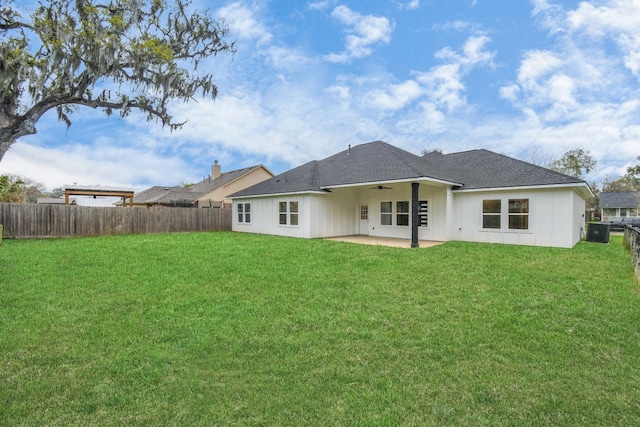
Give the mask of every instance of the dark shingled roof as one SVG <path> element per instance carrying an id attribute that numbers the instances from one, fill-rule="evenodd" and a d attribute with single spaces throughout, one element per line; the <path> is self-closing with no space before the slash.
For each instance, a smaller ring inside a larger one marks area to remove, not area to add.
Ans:
<path id="1" fill-rule="evenodd" d="M 599 208 L 636 208 L 640 206 L 640 192 L 601 192 L 599 195 Z"/>
<path id="2" fill-rule="evenodd" d="M 209 193 L 225 185 L 258 168 L 262 167 L 262 165 L 249 167 L 235 170 L 223 173 L 218 177 L 214 179 L 209 177 L 189 187 L 175 186 L 169 187 L 155 186 L 134 195 L 134 202 L 137 204 L 168 204 L 174 201 L 182 200 L 193 203 L 200 197 Z"/>
<path id="3" fill-rule="evenodd" d="M 449 154 L 433 152 L 421 157 L 380 141 L 355 146 L 322 160 L 309 162 L 234 194 L 230 197 L 241 197 L 319 191 L 340 186 L 413 179 L 428 179 L 450 183 L 456 190 L 549 185 L 576 184 L 586 183 L 582 180 L 483 149 Z"/>

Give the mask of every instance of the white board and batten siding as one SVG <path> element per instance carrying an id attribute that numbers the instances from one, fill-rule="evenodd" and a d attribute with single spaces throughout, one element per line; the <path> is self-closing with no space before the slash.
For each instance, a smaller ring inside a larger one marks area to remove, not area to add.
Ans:
<path id="1" fill-rule="evenodd" d="M 232 225 L 233 231 L 304 238 L 319 238 L 352 235 L 357 233 L 357 222 L 356 211 L 358 203 L 352 191 L 338 190 L 332 193 L 320 194 L 297 194 L 237 199 L 233 202 L 233 210 L 234 216 Z M 279 207 L 280 202 L 293 202 L 298 202 L 298 225 L 281 225 Z M 240 203 L 251 205 L 251 223 L 238 222 L 238 207 Z"/>
<path id="2" fill-rule="evenodd" d="M 303 226 L 305 213 L 308 212 L 308 195 L 292 195 L 285 197 L 265 197 L 237 199 L 233 200 L 233 214 L 232 231 L 255 233 L 260 234 L 268 234 L 302 238 L 309 238 L 308 228 Z M 298 222 L 298 226 L 282 225 L 279 224 L 279 201 L 296 201 L 299 203 Z M 248 204 L 251 206 L 251 217 L 249 223 L 238 221 L 238 204 Z"/>
<path id="3" fill-rule="evenodd" d="M 360 206 L 364 204 L 368 205 L 369 219 L 367 234 L 372 236 L 411 239 L 411 227 L 394 225 L 388 226 L 381 225 L 381 202 L 411 201 L 411 183 L 398 183 L 388 190 L 377 190 L 369 186 L 336 188 L 326 193 L 315 193 L 283 195 L 236 199 L 233 206 L 234 213 L 233 226 L 234 231 L 308 238 L 322 238 L 363 234 L 360 228 Z M 421 185 L 419 189 L 419 200 L 428 200 L 428 227 L 419 229 L 419 239 L 445 241 L 447 234 L 447 210 L 448 192 L 444 186 Z M 297 226 L 279 225 L 279 202 L 298 201 L 299 219 Z M 238 223 L 238 203 L 251 203 L 251 223 Z"/>
<path id="4" fill-rule="evenodd" d="M 584 223 L 585 201 L 573 189 L 543 189 L 499 191 L 453 192 L 453 219 L 449 232 L 449 240 L 539 246 L 571 248 L 579 241 L 584 232 Z M 529 199 L 529 228 L 525 230 L 508 230 L 508 199 Z M 483 212 L 483 200 L 496 199 L 502 200 L 501 229 L 482 229 Z"/>

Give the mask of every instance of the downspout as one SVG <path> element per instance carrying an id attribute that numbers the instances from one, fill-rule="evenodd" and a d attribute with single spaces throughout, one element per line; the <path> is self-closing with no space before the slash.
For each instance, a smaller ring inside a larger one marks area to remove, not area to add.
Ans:
<path id="1" fill-rule="evenodd" d="M 411 184 L 412 188 L 411 218 L 412 233 L 411 248 L 418 248 L 419 246 L 418 232 L 419 228 L 419 196 L 418 191 L 419 187 L 419 183 L 414 182 Z"/>

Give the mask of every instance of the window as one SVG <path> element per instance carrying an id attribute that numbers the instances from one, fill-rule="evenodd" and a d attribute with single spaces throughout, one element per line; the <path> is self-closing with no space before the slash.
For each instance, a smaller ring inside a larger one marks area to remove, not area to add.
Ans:
<path id="1" fill-rule="evenodd" d="M 410 222 L 410 205 L 409 201 L 399 201 L 395 202 L 385 201 L 380 204 L 381 225 L 386 226 L 390 226 L 394 225 L 393 219 L 395 215 L 395 226 L 408 226 Z"/>
<path id="2" fill-rule="evenodd" d="M 497 199 L 495 200 L 483 200 L 483 219 L 482 228 L 487 229 L 501 229 L 501 200 Z"/>
<path id="3" fill-rule="evenodd" d="M 508 221 L 509 229 L 528 230 L 529 208 L 529 199 L 509 199 L 509 211 L 508 213 L 509 217 Z"/>
<path id="4" fill-rule="evenodd" d="M 627 208 L 620 208 L 620 215 L 618 216 L 623 217 L 627 217 L 628 215 L 628 213 Z"/>
<path id="5" fill-rule="evenodd" d="M 381 202 L 381 225 L 392 225 L 392 202 Z"/>
<path id="6" fill-rule="evenodd" d="M 286 225 L 287 223 L 287 202 L 279 202 L 279 224 L 282 225 Z"/>
<path id="7" fill-rule="evenodd" d="M 299 209 L 297 201 L 293 201 L 289 202 L 279 202 L 279 225 L 288 225 L 297 226 L 299 223 Z"/>
<path id="8" fill-rule="evenodd" d="M 409 226 L 409 201 L 397 201 L 396 204 L 396 226 Z"/>
<path id="9" fill-rule="evenodd" d="M 298 225 L 298 202 L 289 202 L 290 220 L 290 225 Z"/>
<path id="10" fill-rule="evenodd" d="M 419 226 L 422 227 L 428 227 L 428 201 L 424 200 L 423 201 L 419 201 L 419 210 L 418 214 L 419 220 Z"/>
<path id="11" fill-rule="evenodd" d="M 250 203 L 239 203 L 238 206 L 238 223 L 250 223 L 251 213 L 251 207 Z"/>
<path id="12" fill-rule="evenodd" d="M 360 220 L 368 220 L 368 205 L 360 205 Z"/>

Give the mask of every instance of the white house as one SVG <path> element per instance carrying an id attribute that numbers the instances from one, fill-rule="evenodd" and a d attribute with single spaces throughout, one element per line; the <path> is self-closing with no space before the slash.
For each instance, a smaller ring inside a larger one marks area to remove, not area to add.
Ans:
<path id="1" fill-rule="evenodd" d="M 435 152 L 418 156 L 383 142 L 377 141 L 353 147 L 320 161 L 312 161 L 231 195 L 233 202 L 233 231 L 307 238 L 320 238 L 353 235 L 364 235 L 410 239 L 414 247 L 422 240 L 447 241 L 453 240 L 571 248 L 583 237 L 585 221 L 585 199 L 593 195 L 585 181 L 486 150 L 477 150 L 448 154 Z"/>
<path id="2" fill-rule="evenodd" d="M 601 217 L 603 221 L 606 221 L 617 218 L 632 217 L 638 217 L 640 213 L 640 192 L 601 192 L 599 195 L 599 206 L 601 210 Z"/>

